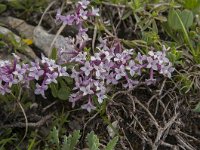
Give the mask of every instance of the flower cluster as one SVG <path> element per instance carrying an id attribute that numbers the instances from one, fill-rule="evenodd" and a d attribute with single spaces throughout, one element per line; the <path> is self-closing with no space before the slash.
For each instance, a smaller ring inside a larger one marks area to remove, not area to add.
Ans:
<path id="1" fill-rule="evenodd" d="M 99 38 L 99 44 L 96 48 L 97 52 L 92 55 L 87 51 L 83 50 L 86 48 L 86 44 L 89 39 L 87 33 L 86 34 L 87 29 L 83 29 L 82 22 L 88 19 L 91 14 L 98 16 L 98 10 L 93 8 L 92 7 L 93 13 L 86 10 L 89 4 L 89 0 L 83 0 L 78 3 L 75 13 L 71 15 L 63 16 L 58 12 L 57 16 L 57 20 L 61 20 L 64 23 L 70 25 L 74 24 L 78 26 L 79 34 L 75 39 L 67 36 L 66 40 L 68 47 L 64 48 L 60 48 L 58 52 L 59 56 L 59 64 L 68 63 L 74 63 L 78 65 L 72 69 L 72 74 L 69 76 L 74 79 L 75 83 L 74 92 L 70 97 L 69 100 L 74 107 L 76 102 L 84 98 L 88 99 L 88 102 L 81 107 L 89 111 L 96 108 L 93 104 L 93 99 L 96 98 L 100 104 L 106 98 L 107 90 L 108 86 L 112 85 L 116 85 L 122 83 L 124 88 L 132 89 L 136 85 L 139 83 L 138 78 L 142 75 L 143 71 L 150 74 L 150 78 L 145 80 L 147 85 L 154 84 L 156 81 L 154 74 L 158 73 L 170 78 L 172 73 L 174 69 L 169 61 L 166 56 L 167 49 L 164 46 L 162 51 L 149 51 L 147 55 L 142 55 L 141 53 L 137 53 L 132 49 L 124 49 L 119 41 L 111 42 L 115 44 L 108 46 L 110 42 L 105 39 Z M 85 33 L 83 37 L 81 33 Z M 138 56 L 133 56 L 136 54 Z"/>
<path id="2" fill-rule="evenodd" d="M 0 61 L 0 92 L 3 96 L 4 95 L 11 92 L 11 89 L 12 85 L 19 84 L 29 88 L 29 85 L 30 81 L 42 81 L 42 83 L 41 84 L 37 83 L 36 84 L 35 94 L 41 94 L 45 99 L 45 92 L 48 88 L 48 85 L 52 83 L 52 82 L 57 83 L 57 77 L 64 76 L 68 76 L 68 74 L 66 71 L 66 67 L 60 67 L 62 66 L 56 64 L 54 60 L 46 58 L 46 57 L 42 55 L 42 57 L 41 61 L 30 62 L 30 64 L 26 64 L 24 63 L 20 64 L 19 61 L 20 58 L 14 54 L 14 58 L 15 57 L 13 62 L 9 61 Z"/>
<path id="3" fill-rule="evenodd" d="M 139 84 L 138 77 L 142 75 L 142 72 L 149 72 L 150 76 L 148 80 L 147 78 L 145 81 L 147 85 L 154 84 L 156 81 L 153 74 L 158 73 L 170 78 L 171 74 L 174 70 L 171 63 L 166 56 L 167 49 L 163 45 L 163 50 L 155 52 L 150 50 L 147 55 L 143 55 L 139 53 L 134 57 L 136 53 L 133 49 L 123 49 L 121 43 L 116 41 L 112 47 L 108 47 L 107 41 L 100 38 L 98 47 L 95 48 L 99 50 L 91 56 L 88 52 L 82 51 L 74 51 L 72 56 L 67 60 L 68 62 L 78 64 L 77 67 L 72 68 L 72 73 L 70 76 L 74 79 L 75 83 L 74 91 L 77 91 L 71 95 L 69 101 L 73 103 L 73 107 L 76 102 L 84 97 L 88 97 L 88 103 L 83 105 L 82 108 L 90 111 L 95 108 L 92 102 L 92 98 L 96 97 L 101 104 L 106 97 L 107 87 L 111 85 L 115 85 L 121 82 L 124 88 L 132 89 L 135 85 Z M 59 59 L 64 62 L 67 59 L 62 60 L 63 59 L 62 54 Z M 62 49 L 59 51 L 65 51 L 65 54 L 69 52 Z M 73 43 L 71 43 L 71 47 L 73 47 Z"/>
<path id="4" fill-rule="evenodd" d="M 76 25 L 79 32 L 75 38 L 67 37 L 66 42 L 67 47 L 58 49 L 58 64 L 53 60 L 47 58 L 42 55 L 41 61 L 36 61 L 29 64 L 19 64 L 19 59 L 15 54 L 15 58 L 13 62 L 7 61 L 0 61 L 0 93 L 3 95 L 11 92 L 12 85 L 19 84 L 29 87 L 30 81 L 41 81 L 36 84 L 35 94 L 41 94 L 45 99 L 45 92 L 48 88 L 48 85 L 52 83 L 57 83 L 57 78 L 63 76 L 68 76 L 75 80 L 75 85 L 73 89 L 74 93 L 70 95 L 69 101 L 72 102 L 72 106 L 74 107 L 76 102 L 83 99 L 87 99 L 87 103 L 82 105 L 81 107 L 89 112 L 97 107 L 94 106 L 94 98 L 101 104 L 106 97 L 107 99 L 108 87 L 114 85 L 121 83 L 124 88 L 131 89 L 139 83 L 139 77 L 143 76 L 144 73 L 149 74 L 149 78 L 144 81 L 147 85 L 155 84 L 156 80 L 155 75 L 162 75 L 170 78 L 171 74 L 174 70 L 171 63 L 166 56 L 167 49 L 163 45 L 162 51 L 150 51 L 146 54 L 142 54 L 132 49 L 125 49 L 119 40 L 109 41 L 105 38 L 99 38 L 99 43 L 95 48 L 95 52 L 92 56 L 87 47 L 87 43 L 90 39 L 87 34 L 87 29 L 83 29 L 83 22 L 91 16 L 99 16 L 98 11 L 100 10 L 92 8 L 91 12 L 88 10 L 89 0 L 81 0 L 78 4 L 74 13 L 66 16 L 62 16 L 59 10 L 55 19 L 59 20 L 68 25 Z M 66 71 L 66 67 L 61 67 L 62 64 L 73 63 L 75 64 L 70 75 Z"/>
<path id="5" fill-rule="evenodd" d="M 76 26 L 78 30 L 78 33 L 74 39 L 70 37 L 66 37 L 66 43 L 64 48 L 65 50 L 60 49 L 59 54 L 60 58 L 58 61 L 59 64 L 62 64 L 68 62 L 69 59 L 75 55 L 79 54 L 76 52 L 78 51 L 82 51 L 86 45 L 86 43 L 90 40 L 91 40 L 87 34 L 88 29 L 83 27 L 83 23 L 90 17 L 95 16 L 99 16 L 99 10 L 100 9 L 91 7 L 90 11 L 89 8 L 90 1 L 86 0 L 82 0 L 77 3 L 74 13 L 66 15 L 67 16 L 61 15 L 61 10 L 58 10 L 56 16 L 56 21 L 60 21 L 67 25 Z"/>
<path id="6" fill-rule="evenodd" d="M 88 10 L 88 7 L 90 3 L 90 1 L 86 0 L 81 0 L 83 1 L 79 1 L 77 5 L 74 13 L 66 15 L 66 16 L 61 15 L 61 11 L 60 8 L 57 12 L 56 19 L 58 21 L 62 21 L 64 24 L 69 25 L 74 25 L 78 27 L 78 32 L 79 30 L 78 36 L 87 36 L 86 32 L 87 32 L 88 28 L 84 29 L 82 25 L 84 24 L 82 23 L 88 19 L 88 17 L 95 16 L 99 16 L 99 9 L 97 8 L 91 7 L 91 10 Z"/>

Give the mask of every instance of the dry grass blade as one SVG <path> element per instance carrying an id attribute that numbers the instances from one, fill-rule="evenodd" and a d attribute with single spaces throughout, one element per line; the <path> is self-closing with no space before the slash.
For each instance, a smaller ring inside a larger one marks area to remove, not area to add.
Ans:
<path id="1" fill-rule="evenodd" d="M 44 13 L 43 13 L 41 18 L 38 24 L 38 26 L 40 26 L 44 17 L 46 13 L 52 6 L 56 1 L 52 1 L 45 10 Z"/>
<path id="2" fill-rule="evenodd" d="M 20 88 L 18 98 L 16 99 L 17 103 L 22 111 L 23 114 L 25 119 L 25 132 L 23 137 L 19 143 L 18 145 L 20 145 L 26 137 L 28 130 L 28 121 L 27 116 L 23 107 L 20 102 L 21 97 L 22 93 L 22 88 Z"/>

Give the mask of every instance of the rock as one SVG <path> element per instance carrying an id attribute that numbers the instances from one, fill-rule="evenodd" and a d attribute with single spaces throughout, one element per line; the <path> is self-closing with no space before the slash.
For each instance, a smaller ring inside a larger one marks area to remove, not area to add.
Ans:
<path id="1" fill-rule="evenodd" d="M 7 25 L 13 29 L 14 29 L 20 33 L 20 36 L 24 36 L 26 38 L 33 40 L 33 32 L 35 27 L 26 23 L 25 21 L 17 18 L 11 17 L 1 17 L 0 19 L 0 23 L 1 22 Z"/>
<path id="2" fill-rule="evenodd" d="M 16 30 L 22 35 L 26 38 L 34 40 L 33 41 L 34 45 L 40 49 L 41 51 L 41 53 L 43 53 L 48 56 L 49 56 L 50 50 L 51 52 L 51 45 L 56 35 L 50 34 L 40 26 L 36 26 L 36 27 L 33 26 L 28 24 L 23 20 L 12 17 L 6 17 L 8 18 L 2 17 L 0 17 L 0 22 L 1 22 L 7 25 Z M 52 46 L 53 47 L 58 48 L 62 47 L 66 47 L 66 41 L 64 37 L 60 35 L 58 35 L 58 36 L 55 40 L 53 45 Z"/>
<path id="3" fill-rule="evenodd" d="M 4 27 L 0 26 L 0 34 L 6 35 L 11 34 L 12 34 L 14 38 L 17 42 L 21 42 L 23 40 L 21 38 L 8 29 Z M 33 51 L 29 46 L 27 46 L 23 49 L 25 50 L 24 55 L 25 55 L 31 58 L 32 59 L 38 59 L 38 58 Z"/>
<path id="4" fill-rule="evenodd" d="M 33 39 L 34 43 L 38 48 L 42 49 L 42 50 L 45 54 L 45 55 L 49 56 L 50 51 L 51 51 L 50 47 L 55 37 L 55 35 L 51 34 L 50 34 L 46 31 L 40 26 L 36 26 L 38 27 L 35 27 L 34 31 L 34 35 Z M 66 40 L 63 36 L 59 35 L 58 36 L 55 41 L 53 45 L 53 47 L 58 48 L 67 46 L 66 45 Z"/>

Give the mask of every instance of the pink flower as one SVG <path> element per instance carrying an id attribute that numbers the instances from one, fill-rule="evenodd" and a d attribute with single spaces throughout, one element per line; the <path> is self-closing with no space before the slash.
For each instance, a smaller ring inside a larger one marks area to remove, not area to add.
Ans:
<path id="1" fill-rule="evenodd" d="M 99 12 L 99 8 L 94 8 L 93 6 L 92 9 L 91 15 L 94 16 L 100 16 Z"/>
<path id="2" fill-rule="evenodd" d="M 148 68 L 152 68 L 154 70 L 158 70 L 157 64 L 158 66 L 158 60 L 155 60 L 150 57 L 147 57 L 147 63 L 148 63 L 146 67 Z"/>
<path id="3" fill-rule="evenodd" d="M 57 83 L 56 77 L 57 78 L 58 77 L 58 73 L 56 72 L 55 72 L 51 74 L 50 73 L 46 73 L 46 76 L 47 78 L 44 82 L 46 85 L 52 83 Z"/>
<path id="4" fill-rule="evenodd" d="M 93 90 L 91 90 L 91 88 L 90 83 L 89 85 L 80 87 L 80 91 L 84 92 L 83 93 L 83 96 L 88 95 L 94 94 Z"/>
<path id="5" fill-rule="evenodd" d="M 84 66 L 80 68 L 85 74 L 87 76 L 89 76 L 90 72 L 93 70 L 93 67 L 91 66 L 89 61 L 87 61 Z"/>
<path id="6" fill-rule="evenodd" d="M 126 76 L 125 68 L 124 65 L 121 65 L 120 68 L 115 68 L 115 70 L 116 74 L 115 79 L 118 80 L 125 76 Z"/>
<path id="7" fill-rule="evenodd" d="M 129 70 L 130 70 L 130 75 L 133 77 L 138 69 L 138 68 L 133 60 L 132 59 L 129 63 L 129 65 L 125 68 Z"/>
<path id="8" fill-rule="evenodd" d="M 36 86 L 35 93 L 36 95 L 40 95 L 40 94 L 44 97 L 42 98 L 46 98 L 45 93 L 45 92 L 48 88 L 48 86 L 44 84 L 40 85 L 37 83 Z"/>
<path id="9" fill-rule="evenodd" d="M 82 109 L 86 109 L 88 112 L 92 112 L 91 111 L 96 109 L 96 107 L 92 104 L 90 96 L 89 99 L 88 103 L 81 106 Z"/>
<path id="10" fill-rule="evenodd" d="M 44 70 L 36 70 L 38 69 L 34 70 L 29 73 L 29 77 L 31 77 L 37 80 L 39 80 L 40 77 L 44 74 Z"/>
<path id="11" fill-rule="evenodd" d="M 81 6 L 79 7 L 82 7 L 84 9 L 88 8 L 87 7 L 90 3 L 90 1 L 86 0 L 82 0 L 77 3 Z"/>
<path id="12" fill-rule="evenodd" d="M 10 93 L 11 91 L 8 87 L 8 85 L 4 85 L 4 86 L 0 84 L 0 93 L 1 95 L 5 95 L 6 93 Z"/>

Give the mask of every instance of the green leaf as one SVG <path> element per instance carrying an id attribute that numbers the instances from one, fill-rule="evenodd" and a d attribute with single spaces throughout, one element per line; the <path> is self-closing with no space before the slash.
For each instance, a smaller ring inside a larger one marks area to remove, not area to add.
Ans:
<path id="1" fill-rule="evenodd" d="M 190 50 L 194 58 L 196 57 L 196 53 L 193 47 L 192 42 L 191 42 L 187 32 L 186 27 L 185 27 L 183 22 L 182 22 L 181 18 L 177 12 L 175 10 L 175 14 L 181 26 L 181 29 L 184 35 L 185 40 L 188 44 L 190 46 Z"/>
<path id="2" fill-rule="evenodd" d="M 70 150 L 75 148 L 76 144 L 77 144 L 80 137 L 81 137 L 80 132 L 81 131 L 77 130 L 73 132 L 72 136 L 70 136 L 69 135 L 68 140 L 71 141 L 70 146 Z"/>
<path id="3" fill-rule="evenodd" d="M 187 28 L 192 25 L 193 21 L 193 13 L 191 11 L 185 10 L 182 12 L 180 12 L 180 10 L 175 11 L 175 10 L 171 9 L 173 10 L 170 10 L 168 18 L 168 23 L 171 28 L 176 29 L 182 31 L 182 34 L 183 32 L 185 42 L 189 45 L 190 49 L 190 51 L 192 54 L 195 61 L 197 62 L 197 53 L 194 48 L 189 36 L 187 32 Z"/>
<path id="4" fill-rule="evenodd" d="M 72 78 L 70 77 L 63 77 L 63 78 L 67 83 L 69 85 L 73 85 L 74 82 Z"/>
<path id="5" fill-rule="evenodd" d="M 54 97 L 56 97 L 54 98 L 58 97 L 58 84 L 53 83 L 51 84 L 50 85 L 51 92 L 53 96 Z"/>
<path id="6" fill-rule="evenodd" d="M 124 20 L 128 18 L 130 15 L 131 17 L 132 12 L 133 14 L 132 10 L 127 11 L 122 17 L 122 20 Z"/>
<path id="7" fill-rule="evenodd" d="M 89 150 L 99 150 L 99 146 L 100 146 L 99 140 L 97 136 L 98 135 L 95 135 L 93 131 L 88 134 L 87 135 L 86 139 L 87 137 L 87 144 L 89 148 Z"/>
<path id="8" fill-rule="evenodd" d="M 9 5 L 14 8 L 16 9 L 20 9 L 18 10 L 23 9 L 27 9 L 22 5 L 22 1 L 20 0 L 11 0 L 10 2 L 9 0 Z"/>
<path id="9" fill-rule="evenodd" d="M 3 4 L 0 4 L 0 13 L 4 12 L 7 8 L 7 6 Z"/>
<path id="10" fill-rule="evenodd" d="M 161 21 L 162 22 L 166 22 L 167 20 L 168 19 L 164 16 L 156 16 L 155 19 Z"/>
<path id="11" fill-rule="evenodd" d="M 180 39 L 181 41 L 181 38 L 177 38 L 176 36 L 176 32 L 173 31 L 175 30 L 172 30 L 168 23 L 166 23 L 166 22 L 162 24 L 162 27 L 167 34 L 175 41 L 178 43 L 181 43 Z"/>
<path id="12" fill-rule="evenodd" d="M 131 48 L 136 47 L 145 47 L 146 49 L 147 45 L 147 42 L 143 40 L 122 40 L 123 44 L 124 44 L 129 47 L 133 47 Z"/>
<path id="13" fill-rule="evenodd" d="M 173 46 L 170 51 L 169 53 L 168 51 L 167 57 L 169 58 L 170 62 L 172 62 L 174 64 L 179 64 L 182 62 L 180 60 L 182 56 L 182 51 L 180 51 L 176 50 Z"/>
<path id="14" fill-rule="evenodd" d="M 183 28 L 182 27 L 181 23 L 182 22 L 182 24 L 183 24 L 185 28 L 189 28 L 193 23 L 193 21 L 194 17 L 192 12 L 188 10 L 185 10 L 181 12 L 182 11 L 178 10 L 171 9 L 169 12 L 168 19 L 168 23 L 171 28 L 175 30 L 179 30 Z M 180 16 L 180 20 L 179 18 Z M 179 21 L 181 20 L 181 22 Z"/>
<path id="15" fill-rule="evenodd" d="M 62 88 L 67 87 L 68 87 L 68 86 L 63 77 L 57 79 L 60 86 L 60 87 L 64 87 Z"/>
<path id="16" fill-rule="evenodd" d="M 76 146 L 80 138 L 81 137 L 80 132 L 79 130 L 75 130 L 72 135 L 67 136 L 69 137 L 65 136 L 64 135 L 64 140 L 62 148 L 62 150 L 75 150 L 75 146 Z"/>
<path id="17" fill-rule="evenodd" d="M 177 17 L 175 13 L 175 10 L 173 9 L 169 11 L 168 17 L 168 21 L 169 27 L 170 27 L 175 30 L 179 29 L 180 27 L 180 25 L 178 24 L 180 24 Z"/>
<path id="18" fill-rule="evenodd" d="M 184 6 L 185 8 L 193 10 L 194 9 L 200 7 L 200 0 L 184 0 Z"/>
<path id="19" fill-rule="evenodd" d="M 63 140 L 62 149 L 60 150 L 65 150 L 69 149 L 68 140 L 66 135 L 63 136 Z"/>
<path id="20" fill-rule="evenodd" d="M 52 49 L 51 57 L 50 58 L 54 60 L 57 60 L 57 49 L 55 48 Z"/>
<path id="21" fill-rule="evenodd" d="M 0 48 L 1 48 L 7 45 L 6 44 L 4 41 L 0 41 Z"/>
<path id="22" fill-rule="evenodd" d="M 67 100 L 71 92 L 71 89 L 68 87 L 61 87 L 58 92 L 58 98 L 62 100 Z"/>
<path id="23" fill-rule="evenodd" d="M 194 110 L 196 112 L 200 112 L 200 101 L 196 106 Z"/>
<path id="24" fill-rule="evenodd" d="M 107 144 L 107 145 L 105 149 L 106 150 L 114 150 L 114 149 L 116 145 L 118 140 L 118 136 L 114 138 Z"/>
<path id="25" fill-rule="evenodd" d="M 60 146 L 58 145 L 60 144 L 59 137 L 59 133 L 58 128 L 57 130 L 55 126 L 52 131 L 50 133 L 50 140 L 54 145 L 55 143 L 58 149 L 59 149 Z"/>
<path id="26" fill-rule="evenodd" d="M 184 10 L 183 12 L 182 10 L 181 16 L 180 16 L 183 23 L 186 28 L 190 28 L 188 27 L 192 26 L 194 17 L 192 12 L 188 10 Z"/>
<path id="27" fill-rule="evenodd" d="M 16 140 L 14 136 L 11 136 L 13 137 L 1 139 L 0 142 L 0 147 L 1 145 L 0 150 L 4 150 L 5 149 L 6 150 L 4 146 L 7 145 L 14 143 L 12 142 Z"/>
<path id="28" fill-rule="evenodd" d="M 36 141 L 36 137 L 34 137 L 31 141 L 30 145 L 28 146 L 28 150 L 33 150 L 35 146 L 36 144 L 37 146 Z"/>

